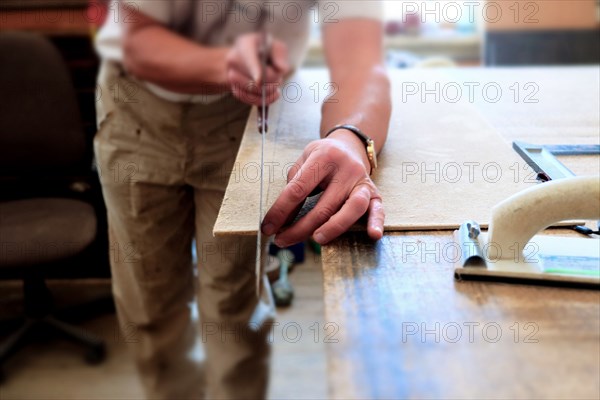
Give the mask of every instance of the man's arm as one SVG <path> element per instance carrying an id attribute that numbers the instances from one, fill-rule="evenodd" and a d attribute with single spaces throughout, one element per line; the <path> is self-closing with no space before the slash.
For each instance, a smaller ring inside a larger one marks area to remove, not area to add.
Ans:
<path id="1" fill-rule="evenodd" d="M 271 83 L 281 83 L 289 69 L 286 49 L 282 42 L 274 40 L 271 56 L 274 65 L 267 69 L 267 77 L 261 77 L 258 54 L 259 34 L 247 34 L 239 36 L 231 47 L 211 47 L 202 45 L 171 31 L 160 22 L 145 14 L 134 9 L 127 9 L 128 21 L 123 23 L 123 36 L 124 66 L 127 71 L 139 79 L 154 83 L 168 90 L 180 93 L 197 94 L 207 94 L 231 91 L 238 98 L 247 103 L 256 105 L 260 104 L 260 87 L 262 78 Z M 269 91 L 266 103 L 271 103 L 279 97 L 278 91 Z"/>
<path id="2" fill-rule="evenodd" d="M 122 23 L 123 35 L 124 66 L 128 72 L 140 79 L 154 83 L 166 89 L 180 93 L 217 93 L 225 91 L 229 88 L 227 77 L 226 59 L 229 48 L 223 47 L 212 48 L 201 46 L 186 38 L 171 31 L 158 21 L 145 14 L 134 9 L 127 9 L 128 21 Z M 121 3 L 120 7 L 127 7 Z"/>
<path id="3" fill-rule="evenodd" d="M 355 125 L 375 141 L 377 152 L 381 150 L 386 140 L 391 111 L 390 84 L 383 63 L 383 28 L 381 22 L 365 19 L 347 19 L 325 27 L 324 32 L 324 50 L 332 81 L 338 90 L 335 96 L 337 102 L 324 102 L 322 108 L 321 137 L 333 127 L 339 124 Z M 342 131 L 331 135 L 357 137 L 350 132 Z M 365 152 L 363 143 L 359 140 L 362 150 L 361 155 Z"/>
<path id="4" fill-rule="evenodd" d="M 315 240 L 322 244 L 329 242 L 347 230 L 364 214 L 368 213 L 367 232 L 372 239 L 380 239 L 383 233 L 384 213 L 381 196 L 369 176 L 370 167 L 364 144 L 354 133 L 344 130 L 337 130 L 326 138 L 309 144 L 298 161 L 300 168 L 288 177 L 288 184 L 267 214 L 262 226 L 263 232 L 267 234 L 277 233 L 275 242 L 282 247 L 303 240 L 314 233 Z M 383 29 L 380 21 L 350 18 L 328 26 L 324 30 L 324 46 L 332 80 L 338 90 L 335 97 L 337 102 L 325 102 L 322 109 L 321 137 L 337 124 L 348 124 L 355 125 L 375 141 L 377 150 L 381 149 L 386 139 L 391 110 L 390 85 L 382 64 L 383 56 L 382 43 Z M 315 208 L 291 227 L 284 228 L 307 196 L 318 187 L 325 190 Z M 322 175 L 315 179 L 311 171 L 317 164 Z"/>

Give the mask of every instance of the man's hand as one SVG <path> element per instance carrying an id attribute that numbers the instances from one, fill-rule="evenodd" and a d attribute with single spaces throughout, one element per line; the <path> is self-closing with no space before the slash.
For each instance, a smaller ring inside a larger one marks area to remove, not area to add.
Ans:
<path id="1" fill-rule="evenodd" d="M 383 233 L 384 213 L 381 196 L 369 176 L 370 165 L 367 158 L 364 145 L 352 132 L 342 130 L 332 133 L 328 138 L 310 142 L 297 162 L 297 168 L 291 169 L 288 175 L 288 184 L 265 217 L 262 226 L 262 232 L 268 235 L 277 233 L 275 243 L 282 248 L 304 240 L 313 235 L 315 240 L 321 244 L 328 243 L 346 231 L 364 214 L 368 213 L 367 229 L 369 236 L 375 240 L 381 239 Z M 305 216 L 287 229 L 284 224 L 290 223 L 299 211 L 308 195 L 316 189 L 325 190 L 315 207 Z"/>
<path id="2" fill-rule="evenodd" d="M 227 76 L 233 95 L 240 100 L 251 105 L 261 106 L 261 90 L 263 81 L 267 83 L 267 104 L 271 104 L 279 98 L 281 85 L 284 77 L 290 69 L 287 59 L 287 50 L 285 44 L 281 41 L 273 39 L 270 50 L 269 61 L 265 77 L 261 77 L 261 68 L 259 51 L 262 37 L 259 33 L 240 35 L 227 55 Z"/>
<path id="3" fill-rule="evenodd" d="M 127 71 L 138 78 L 154 83 L 168 90 L 180 93 L 193 94 L 215 94 L 230 91 L 241 101 L 254 105 L 261 105 L 261 86 L 264 78 L 268 89 L 267 104 L 273 103 L 279 96 L 279 89 L 284 76 L 290 71 L 285 44 L 278 40 L 272 40 L 270 56 L 270 65 L 267 70 L 266 78 L 261 76 L 261 70 L 259 52 L 261 35 L 256 33 L 240 35 L 232 47 L 219 47 L 205 46 L 170 30 L 161 22 L 124 4 L 119 5 L 133 20 L 123 25 L 124 66 Z"/>
<path id="4" fill-rule="evenodd" d="M 304 240 L 312 234 L 318 243 L 325 244 L 339 236 L 354 224 L 363 214 L 368 213 L 367 228 L 369 236 L 376 240 L 382 237 L 385 216 L 380 193 L 369 177 L 370 167 L 364 143 L 352 132 L 340 129 L 330 134 L 327 138 L 310 143 L 297 162 L 298 168 L 288 173 L 288 184 L 265 217 L 261 228 L 264 234 L 276 234 L 275 243 L 282 247 Z M 380 21 L 357 18 L 342 20 L 324 27 L 323 40 L 326 58 L 331 72 L 331 82 L 335 83 L 338 90 L 335 96 L 340 101 L 324 101 L 322 108 L 321 135 L 325 134 L 333 127 L 340 124 L 348 124 L 357 126 L 374 140 L 377 152 L 381 149 L 386 139 L 391 110 L 390 85 L 383 63 L 383 27 Z M 306 199 L 317 188 L 325 191 L 312 211 L 291 226 L 286 226 L 292 222 Z M 348 51 L 347 43 L 352 43 L 352 51 Z"/>

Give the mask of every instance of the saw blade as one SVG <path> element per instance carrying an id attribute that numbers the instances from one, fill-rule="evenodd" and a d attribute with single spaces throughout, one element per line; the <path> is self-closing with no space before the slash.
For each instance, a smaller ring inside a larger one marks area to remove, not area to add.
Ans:
<path id="1" fill-rule="evenodd" d="M 261 296 L 262 286 L 262 277 L 264 273 L 263 267 L 264 263 L 263 261 L 266 250 L 268 237 L 262 233 L 261 227 L 263 218 L 264 188 L 264 158 L 267 129 L 267 108 L 266 97 L 267 93 L 266 80 L 266 76 L 269 53 L 268 33 L 264 29 L 261 34 L 260 54 L 261 68 L 261 107 L 257 110 L 258 116 L 258 132 L 261 136 L 260 167 L 260 180 L 258 210 L 258 225 L 257 232 L 256 255 L 255 275 L 256 293 L 259 298 Z"/>
<path id="2" fill-rule="evenodd" d="M 263 217 L 264 187 L 264 156 L 265 138 L 266 134 L 261 134 L 261 141 L 260 182 L 258 208 L 258 227 L 257 232 L 256 255 L 255 277 L 256 281 L 256 293 L 260 298 L 261 292 L 261 285 L 263 272 L 263 257 L 266 250 L 267 241 L 268 237 L 262 233 L 261 226 Z"/>

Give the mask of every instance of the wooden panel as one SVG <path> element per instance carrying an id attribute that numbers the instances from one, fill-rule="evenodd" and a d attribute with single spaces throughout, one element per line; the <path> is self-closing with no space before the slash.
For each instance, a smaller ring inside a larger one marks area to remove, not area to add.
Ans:
<path id="1" fill-rule="evenodd" d="M 510 168 L 521 160 L 494 129 L 469 101 L 468 88 L 454 78 L 450 71 L 428 70 L 405 70 L 392 73 L 394 102 L 389 139 L 381 154 L 382 166 L 374 177 L 382 193 L 386 210 L 386 230 L 402 230 L 456 228 L 466 219 L 473 219 L 487 226 L 490 207 L 531 184 L 513 174 Z M 492 77 L 490 71 L 477 70 L 468 82 L 476 83 L 483 87 Z"/>
<path id="2" fill-rule="evenodd" d="M 338 327 L 337 342 L 328 345 L 331 397 L 338 398 L 600 398 L 600 293 L 596 291 L 475 282 L 455 282 L 453 278 L 453 250 L 451 233 L 387 233 L 382 240 L 374 244 L 362 233 L 350 233 L 323 249 L 326 321 Z"/>
<path id="3" fill-rule="evenodd" d="M 463 68 L 452 71 L 452 75 L 459 83 L 475 81 L 481 84 L 477 89 L 473 104 L 484 117 L 507 141 L 520 140 L 541 144 L 600 144 L 598 132 L 600 125 L 600 97 L 600 81 L 599 66 L 587 67 L 514 68 L 493 68 L 487 69 Z M 486 101 L 482 93 L 482 87 L 486 84 L 490 85 L 488 98 L 492 101 Z M 501 88 L 502 95 L 494 99 L 493 86 Z"/>
<path id="4" fill-rule="evenodd" d="M 600 107 L 600 76 L 597 66 L 572 68 L 529 68 L 521 69 L 499 68 L 490 69 L 488 84 L 498 85 L 502 90 L 503 95 L 495 102 L 487 101 L 480 95 L 475 98 L 474 105 L 509 144 L 516 140 L 539 144 L 600 144 L 600 115 L 598 111 Z M 560 160 L 577 175 L 587 175 L 598 174 L 600 170 L 600 156 L 560 156 Z M 468 82 L 481 73 L 479 69 L 463 68 L 451 72 L 457 82 Z M 530 171 L 521 160 L 519 173 L 514 168 L 510 171 L 521 179 L 529 180 Z"/>
<path id="5" fill-rule="evenodd" d="M 313 93 L 309 88 L 316 83 L 321 86 L 327 81 L 326 74 L 322 70 L 314 74 L 308 73 L 293 79 L 293 83 L 288 84 L 289 91 L 285 100 L 281 100 L 270 108 L 269 131 L 266 137 L 264 178 L 265 182 L 264 205 L 265 210 L 272 205 L 285 186 L 287 179 L 287 171 L 294 166 L 304 147 L 311 141 L 319 138 L 319 104 L 314 100 Z M 261 137 L 257 129 L 256 107 L 250 114 L 234 167 L 219 214 L 213 230 L 215 235 L 256 235 L 258 226 L 258 205 L 260 182 L 260 155 Z M 297 102 L 293 102 L 297 97 Z"/>
<path id="6" fill-rule="evenodd" d="M 517 139 L 541 143 L 597 143 L 600 123 L 598 113 L 598 80 L 597 67 L 571 68 L 473 69 L 439 70 L 392 70 L 394 108 L 388 141 L 380 157 L 381 167 L 373 177 L 383 193 L 387 216 L 385 227 L 388 231 L 397 230 L 455 228 L 467 218 L 475 219 L 485 226 L 488 221 L 490 208 L 498 202 L 534 182 L 532 172 L 511 149 L 510 141 Z M 285 184 L 286 170 L 292 165 L 308 142 L 318 138 L 319 107 L 310 88 L 317 82 L 321 87 L 328 81 L 323 70 L 305 71 L 295 81 L 303 93 L 297 102 L 280 102 L 271 112 L 271 132 L 268 136 L 267 161 L 271 163 L 265 172 L 271 181 L 266 205 L 271 205 Z M 260 136 L 256 132 L 256 122 L 253 114 L 249 121 L 237 162 L 215 229 L 215 234 L 256 234 L 258 222 L 257 206 L 258 190 L 257 172 Z M 598 163 L 597 158 L 573 169 L 593 173 Z M 516 83 L 520 89 L 515 103 Z M 524 100 L 539 100 L 529 104 Z"/>

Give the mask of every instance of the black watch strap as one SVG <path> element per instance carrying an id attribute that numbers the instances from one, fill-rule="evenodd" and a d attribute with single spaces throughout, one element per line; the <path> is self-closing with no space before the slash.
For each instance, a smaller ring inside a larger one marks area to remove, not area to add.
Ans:
<path id="1" fill-rule="evenodd" d="M 350 131 L 360 138 L 363 143 L 365 144 L 365 148 L 370 165 L 371 168 L 370 173 L 371 175 L 376 168 L 377 170 L 377 158 L 374 141 L 368 136 L 363 133 L 360 129 L 353 125 L 345 124 L 337 125 L 331 129 L 324 136 L 326 139 L 329 135 L 337 130 L 342 129 Z"/>
<path id="2" fill-rule="evenodd" d="M 352 132 L 362 140 L 366 146 L 371 139 L 358 128 L 356 126 L 347 124 L 343 124 L 341 125 L 337 125 L 331 129 L 326 133 L 325 137 L 327 137 L 332 133 L 337 130 L 342 129 L 348 130 Z"/>

